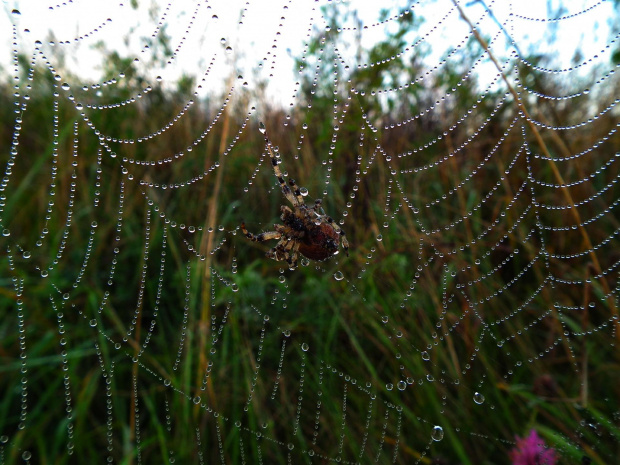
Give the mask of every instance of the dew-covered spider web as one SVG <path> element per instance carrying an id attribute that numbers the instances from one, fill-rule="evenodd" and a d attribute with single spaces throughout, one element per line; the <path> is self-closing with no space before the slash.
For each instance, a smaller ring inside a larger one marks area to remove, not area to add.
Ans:
<path id="1" fill-rule="evenodd" d="M 538 463 L 614 463 L 620 455 L 619 246 L 619 35 L 617 1 L 303 1 L 69 2 L 4 2 L 0 172 L 0 464 L 27 463 L 289 463 L 502 464 L 517 460 L 532 429 L 539 438 Z M 301 256 L 297 270 L 264 255 L 277 241 L 252 243 L 240 231 L 242 221 L 253 234 L 274 230 L 286 201 L 274 172 L 259 123 L 264 123 L 285 178 L 295 179 L 308 206 L 320 197 L 324 210 L 346 233 L 351 249 L 318 263 Z"/>

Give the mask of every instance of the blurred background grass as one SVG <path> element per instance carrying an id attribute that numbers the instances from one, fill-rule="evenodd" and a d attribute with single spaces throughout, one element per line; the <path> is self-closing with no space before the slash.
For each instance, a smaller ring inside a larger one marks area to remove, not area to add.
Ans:
<path id="1" fill-rule="evenodd" d="M 6 194 L 2 224 L 11 234 L 2 238 L 0 305 L 0 434 L 3 438 L 2 463 L 19 463 L 28 450 L 34 463 L 101 463 L 105 454 L 120 463 L 211 463 L 326 463 L 339 456 L 383 463 L 505 463 L 513 438 L 534 427 L 563 455 L 562 463 L 579 463 L 585 455 L 594 463 L 611 463 L 620 453 L 617 332 L 617 312 L 604 288 L 617 289 L 617 239 L 598 256 L 598 269 L 611 270 L 600 280 L 591 253 L 568 261 L 541 256 L 542 242 L 554 254 L 572 253 L 583 240 L 582 230 L 531 232 L 542 224 L 559 228 L 575 223 L 567 211 L 540 211 L 535 204 L 564 205 L 563 190 L 537 185 L 519 192 L 526 180 L 557 181 L 552 162 L 521 155 L 524 142 L 541 149 L 533 131 L 517 116 L 514 102 L 496 106 L 507 90 L 499 85 L 482 98 L 475 78 L 460 80 L 482 52 L 481 42 L 472 39 L 463 49 L 460 66 L 449 67 L 429 86 L 414 85 L 390 97 L 359 95 L 351 102 L 341 87 L 335 101 L 329 65 L 302 73 L 300 105 L 286 111 L 264 103 L 260 115 L 247 118 L 247 101 L 238 98 L 226 108 L 193 154 L 162 164 L 162 157 L 180 152 L 216 118 L 223 95 L 197 102 L 162 133 L 191 97 L 192 78 L 183 78 L 175 89 L 154 87 L 137 102 L 114 110 L 87 113 L 97 130 L 124 140 L 158 134 L 140 145 L 105 141 L 116 156 L 111 158 L 70 101 L 53 97 L 58 85 L 46 69 L 36 67 L 23 120 L 19 122 L 19 150 Z M 574 157 L 560 165 L 568 183 L 610 162 L 606 169 L 569 191 L 575 203 L 594 195 L 593 210 L 606 212 L 585 229 L 594 245 L 618 231 L 618 214 L 606 207 L 617 201 L 618 116 L 615 108 L 581 127 L 580 122 L 615 102 L 620 86 L 613 78 L 603 90 L 556 102 L 530 96 L 526 104 L 537 120 L 573 128 L 569 131 L 541 131 L 544 147 L 554 156 L 576 155 L 603 140 L 592 156 Z M 245 241 L 237 226 L 244 220 L 252 232 L 271 229 L 284 202 L 266 158 L 258 121 L 264 122 L 288 172 L 339 221 L 342 217 L 352 253 L 290 272 L 264 256 L 266 246 Z M 424 64 L 402 58 L 351 73 L 352 87 L 371 89 L 417 76 Z M 110 102 L 128 100 L 147 85 L 130 60 L 111 54 L 109 70 L 125 69 L 126 80 L 105 92 Z M 2 162 L 8 161 L 15 124 L 14 86 L 5 74 L 0 89 Z M 521 65 L 518 70 L 521 82 L 546 95 L 562 95 L 575 86 L 549 73 L 536 73 Z M 372 59 L 395 55 L 418 19 L 411 14 L 399 21 L 395 33 L 365 53 Z M 452 108 L 402 126 L 398 123 L 441 99 L 454 86 Z M 316 56 L 332 64 L 317 35 L 300 65 Z M 598 312 L 557 312 L 558 306 L 587 308 L 594 301 Z M 412 175 L 405 170 L 434 164 L 448 153 L 456 153 L 445 162 Z M 588 279 L 585 285 L 548 282 L 550 273 L 565 280 Z M 444 194 L 472 174 L 474 187 Z M 333 105 L 343 116 L 333 143 Z M 476 112 L 448 131 L 456 115 L 465 115 L 474 107 Z M 430 440 L 434 425 L 443 427 L 443 440 Z M 335 25 L 341 19 L 334 9 L 323 12 Z M 402 379 L 408 384 L 405 391 L 384 381 Z M 189 186 L 164 189 L 148 186 L 185 183 Z M 334 26 L 326 42 L 339 40 Z M 544 66 L 546 56 L 528 59 Z M 369 120 L 380 129 L 368 131 Z M 320 422 L 314 417 L 321 402 Z"/>

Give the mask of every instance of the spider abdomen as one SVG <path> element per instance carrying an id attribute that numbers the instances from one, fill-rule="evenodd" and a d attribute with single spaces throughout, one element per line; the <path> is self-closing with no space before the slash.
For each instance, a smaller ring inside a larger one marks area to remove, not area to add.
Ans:
<path id="1" fill-rule="evenodd" d="M 320 223 L 309 228 L 299 245 L 299 252 L 306 257 L 312 260 L 319 261 L 327 259 L 337 252 L 340 239 L 340 235 L 329 223 Z"/>

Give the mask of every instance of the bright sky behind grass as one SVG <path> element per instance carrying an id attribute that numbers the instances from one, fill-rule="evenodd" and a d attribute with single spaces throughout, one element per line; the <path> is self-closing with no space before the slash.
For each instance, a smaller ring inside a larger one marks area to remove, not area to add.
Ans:
<path id="1" fill-rule="evenodd" d="M 153 34 L 162 15 L 166 33 L 170 36 L 172 49 L 180 47 L 173 63 L 160 69 L 144 68 L 145 77 L 161 76 L 164 83 L 174 83 L 183 74 L 201 76 L 216 57 L 202 92 L 215 88 L 232 76 L 241 75 L 251 88 L 261 80 L 269 80 L 270 86 L 268 94 L 286 104 L 291 100 L 296 80 L 293 58 L 301 55 L 311 22 L 323 28 L 319 7 L 328 2 L 311 0 L 277 1 L 214 0 L 205 4 L 187 0 L 169 2 L 140 1 L 138 10 L 132 8 L 129 2 L 94 2 L 85 0 L 61 1 L 24 0 L 2 2 L 4 12 L 0 13 L 0 41 L 5 51 L 0 58 L 0 65 L 12 75 L 12 20 L 18 25 L 20 51 L 29 53 L 37 39 L 44 43 L 44 53 L 56 53 L 60 47 L 65 50 L 65 67 L 88 82 L 100 79 L 103 54 L 94 52 L 92 47 L 100 41 L 108 51 L 115 50 L 123 57 L 138 57 L 147 62 L 152 52 L 144 49 L 144 40 Z M 612 1 L 564 1 L 566 16 L 586 11 L 562 22 L 559 39 L 553 46 L 557 48 L 558 66 L 568 66 L 575 50 L 583 43 L 585 56 L 597 53 L 604 47 L 610 31 L 608 24 L 614 13 Z M 548 37 L 544 34 L 557 23 L 525 20 L 517 17 L 510 33 L 524 53 L 539 45 L 542 53 L 548 53 Z M 405 1 L 383 2 L 350 1 L 351 6 L 358 9 L 364 25 L 371 26 L 362 34 L 362 45 L 367 47 L 384 37 L 384 25 L 372 26 L 378 19 L 380 9 L 390 5 L 408 6 Z M 433 54 L 429 59 L 430 63 L 436 62 L 444 51 L 460 42 L 469 29 L 455 11 L 444 22 L 443 32 L 435 32 L 431 39 Z M 527 1 L 508 2 L 504 0 L 489 4 L 497 19 L 502 23 L 510 13 L 508 6 L 512 3 L 512 13 L 538 19 L 548 18 L 547 4 L 555 6 L 559 2 Z M 433 35 L 433 27 L 452 8 L 449 0 L 424 1 L 412 9 L 422 14 L 426 20 L 418 33 L 428 32 Z M 474 2 L 461 4 L 473 21 L 483 13 L 483 4 Z M 479 26 L 485 34 L 495 33 L 499 28 L 491 18 Z M 54 40 L 56 50 L 52 52 L 47 44 Z M 20 15 L 10 14 L 13 9 L 20 10 Z M 196 14 L 189 33 L 190 18 Z M 76 43 L 74 38 L 87 35 Z M 230 47 L 232 52 L 226 53 L 225 48 Z M 263 67 L 258 68 L 264 57 Z"/>

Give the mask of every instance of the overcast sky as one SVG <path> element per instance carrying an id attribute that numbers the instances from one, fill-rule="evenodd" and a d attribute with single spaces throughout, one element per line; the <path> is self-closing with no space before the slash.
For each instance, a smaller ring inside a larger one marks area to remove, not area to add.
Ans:
<path id="1" fill-rule="evenodd" d="M 208 87 L 212 88 L 233 74 L 242 73 L 250 88 L 255 84 L 252 80 L 268 78 L 273 91 L 286 103 L 291 97 L 296 79 L 292 56 L 300 56 L 311 22 L 324 28 L 319 9 L 327 1 L 289 0 L 213 0 L 207 3 L 185 0 L 176 0 L 172 2 L 140 1 L 140 8 L 135 10 L 126 2 L 95 2 L 88 0 L 58 1 L 40 0 L 6 1 L 2 3 L 4 12 L 0 13 L 0 43 L 8 45 L 0 59 L 0 64 L 12 74 L 11 61 L 12 21 L 18 25 L 18 48 L 22 51 L 31 50 L 36 40 L 43 40 L 45 53 L 51 56 L 60 48 L 64 49 L 67 68 L 87 80 L 99 79 L 102 55 L 94 52 L 92 46 L 100 41 L 109 50 L 117 50 L 121 56 L 148 59 L 151 52 L 144 49 L 143 37 L 150 37 L 156 29 L 159 20 L 165 12 L 164 22 L 173 49 L 179 46 L 179 51 L 172 64 L 159 69 L 144 69 L 146 77 L 162 76 L 163 82 L 173 83 L 183 74 L 203 74 L 215 56 Z M 567 16 L 595 5 L 592 10 L 555 23 L 514 19 L 515 29 L 510 31 L 525 52 L 533 44 L 540 44 L 541 53 L 555 53 L 567 62 L 583 38 L 587 53 L 597 53 L 604 46 L 609 30 L 606 23 L 613 13 L 612 2 L 572 0 L 568 2 Z M 447 47 L 457 45 L 467 32 L 467 26 L 453 12 L 436 32 L 432 32 L 439 19 L 448 13 L 452 5 L 449 0 L 420 1 L 413 9 L 427 19 L 418 34 L 430 33 L 438 57 Z M 499 1 L 492 9 L 501 22 L 511 14 L 506 5 L 513 4 L 513 13 L 535 18 L 547 18 L 547 1 L 534 0 L 514 2 Z M 371 2 L 359 0 L 349 2 L 358 9 L 365 25 L 371 25 L 378 19 L 378 10 L 390 2 Z M 561 50 L 548 50 L 544 41 L 544 30 L 559 25 Z M 384 25 L 363 30 L 363 43 L 367 46 L 383 36 Z M 482 3 L 462 2 L 467 13 L 475 20 L 483 11 Z M 488 20 L 480 28 L 490 34 L 498 30 L 492 21 Z M 256 77 L 251 75 L 263 58 L 267 59 Z M 48 43 L 52 38 L 56 45 L 50 49 Z M 399 5 L 408 5 L 406 1 L 393 1 Z M 19 10 L 21 14 L 10 14 L 13 9 Z M 275 54 L 275 69 L 270 69 Z M 225 48 L 230 47 L 232 52 L 226 53 Z M 85 37 L 76 42 L 75 37 Z"/>

